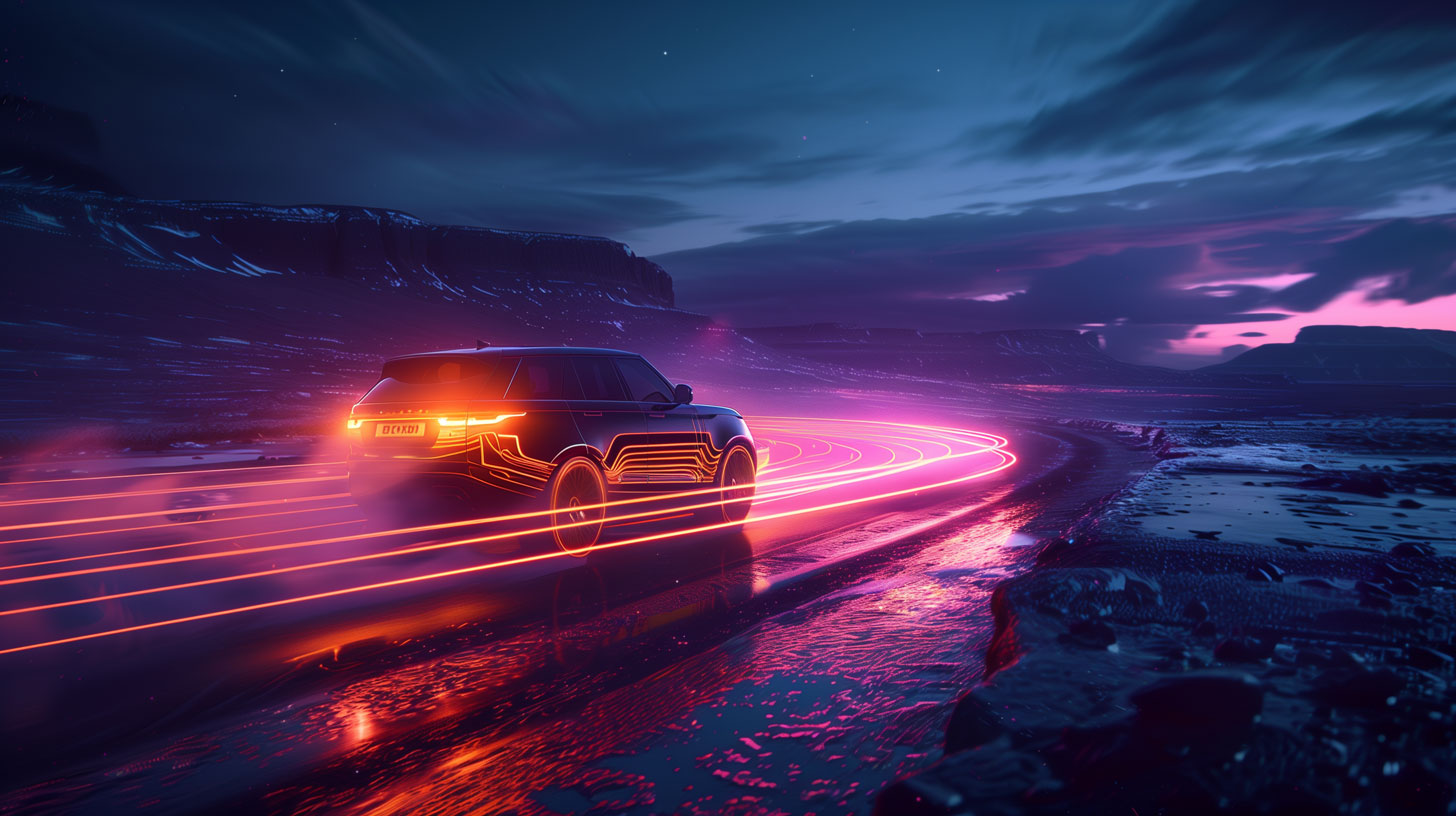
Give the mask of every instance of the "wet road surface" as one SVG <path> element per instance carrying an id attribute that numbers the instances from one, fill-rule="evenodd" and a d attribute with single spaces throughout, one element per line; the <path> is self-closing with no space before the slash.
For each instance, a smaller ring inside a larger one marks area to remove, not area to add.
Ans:
<path id="1" fill-rule="evenodd" d="M 0 810 L 200 812 L 217 808 L 317 812 L 866 812 L 883 784 L 936 758 L 950 704 L 975 680 L 989 627 L 988 594 L 996 581 L 1021 567 L 1018 550 L 1127 478 L 1128 456 L 1075 433 L 1015 428 L 1004 446 L 990 436 L 866 423 L 756 421 L 767 454 L 751 521 L 741 533 L 716 528 L 683 535 L 681 519 L 629 519 L 587 557 L 541 558 L 487 524 L 403 533 L 370 528 L 333 488 L 338 466 L 302 462 L 268 472 L 268 484 L 241 488 L 237 469 L 122 482 L 133 495 L 116 499 L 103 479 L 72 483 L 65 496 L 87 496 L 88 517 L 46 502 L 56 474 L 12 475 L 5 498 L 10 508 L 3 580 L 74 572 L 61 578 L 5 584 L 1 634 L 9 695 L 5 726 L 26 748 L 15 760 L 27 784 L 6 796 Z M 80 517 L 108 519 L 83 527 L 53 523 Z M 90 569 L 155 561 L 169 563 L 96 572 Z"/>

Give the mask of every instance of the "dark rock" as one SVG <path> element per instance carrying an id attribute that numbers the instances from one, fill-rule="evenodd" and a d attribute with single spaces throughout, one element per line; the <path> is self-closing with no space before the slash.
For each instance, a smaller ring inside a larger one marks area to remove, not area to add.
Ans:
<path id="1" fill-rule="evenodd" d="M 1057 562 L 1072 549 L 1072 545 L 1067 539 L 1058 537 L 1047 540 L 1043 543 L 1036 556 L 1035 563 L 1040 566 L 1045 566 Z"/>
<path id="2" fill-rule="evenodd" d="M 1131 702 L 1137 707 L 1137 723 L 1162 728 L 1197 730 L 1240 730 L 1248 727 L 1262 710 L 1263 689 L 1253 677 L 1244 673 L 1209 672 L 1188 674 L 1161 679 L 1140 688 L 1131 695 Z"/>
<path id="3" fill-rule="evenodd" d="M 1217 540 L 1221 534 L 1221 531 L 1207 531 L 1191 530 L 1188 531 L 1193 534 L 1197 540 Z"/>
<path id="4" fill-rule="evenodd" d="M 1395 595 L 1412 596 L 1419 594 L 1419 589 L 1415 584 L 1408 580 L 1404 579 L 1397 579 L 1388 582 L 1385 587 L 1389 592 Z"/>
<path id="5" fill-rule="evenodd" d="M 1196 599 L 1190 601 L 1185 607 L 1183 611 L 1183 616 L 1197 622 L 1201 622 L 1205 621 L 1209 618 L 1210 612 L 1209 608 L 1205 602 Z"/>
<path id="6" fill-rule="evenodd" d="M 1353 473 L 1339 473 L 1315 478 L 1300 482 L 1294 486 L 1303 488 L 1357 494 L 1380 498 L 1386 497 L 1393 488 L 1383 476 L 1372 472 L 1355 472 Z"/>
<path id="7" fill-rule="evenodd" d="M 1330 591 L 1338 590 L 1337 588 L 1327 580 L 1319 578 L 1309 578 L 1298 581 L 1299 585 L 1315 589 Z"/>
<path id="8" fill-rule="evenodd" d="M 1389 610 L 1393 609 L 1393 603 L 1389 597 L 1382 597 L 1374 595 L 1362 594 L 1359 601 L 1359 606 L 1366 608 L 1381 610 Z"/>
<path id="9" fill-rule="evenodd" d="M 1392 596 L 1390 592 L 1383 588 L 1368 581 L 1361 580 L 1356 582 L 1355 589 L 1363 596 L 1369 596 L 1389 600 Z"/>
<path id="10" fill-rule="evenodd" d="M 1301 465 L 1300 469 L 1304 471 L 1315 471 L 1319 469 L 1312 464 L 1307 463 L 1302 465 Z"/>
<path id="11" fill-rule="evenodd" d="M 1005 732 L 1001 717 L 974 691 L 963 696 L 957 703 L 948 722 L 945 741 L 945 751 L 952 752 L 978 747 L 994 740 Z"/>
<path id="12" fill-rule="evenodd" d="M 1112 627 L 1103 621 L 1095 620 L 1079 620 L 1070 624 L 1068 632 L 1058 637 L 1061 642 L 1093 649 L 1106 649 L 1116 642 L 1116 634 Z"/>
<path id="13" fill-rule="evenodd" d="M 1414 557 L 1428 557 L 1435 554 L 1435 548 L 1428 544 L 1417 542 L 1402 542 L 1397 544 L 1389 551 L 1392 556 L 1405 558 Z"/>
<path id="14" fill-rule="evenodd" d="M 1424 507 L 1425 505 L 1412 499 L 1403 499 L 1397 502 L 1397 506 L 1403 509 L 1419 509 Z"/>
<path id="15" fill-rule="evenodd" d="M 1451 655 L 1423 646 L 1413 646 L 1408 649 L 1404 661 L 1409 665 L 1427 671 L 1449 671 L 1456 662 Z"/>
<path id="16" fill-rule="evenodd" d="M 1339 803 L 1331 799 L 1327 799 L 1293 781 L 1285 781 L 1269 787 L 1252 796 L 1254 807 L 1234 811 L 1241 814 L 1247 813 L 1279 814 L 1279 816 L 1335 816 L 1341 812 Z"/>
<path id="17" fill-rule="evenodd" d="M 1221 662 L 1240 662 L 1245 663 L 1260 662 L 1269 658 L 1273 655 L 1277 640 L 1264 640 L 1248 637 L 1231 637 L 1219 643 L 1214 650 L 1214 658 Z"/>
<path id="18" fill-rule="evenodd" d="M 1245 576 L 1252 580 L 1267 582 L 1283 582 L 1285 574 L 1284 570 L 1269 561 L 1258 561 L 1250 567 Z"/>
<path id="19" fill-rule="evenodd" d="M 1204 620 L 1195 626 L 1192 633 L 1196 636 L 1206 638 L 1215 636 L 1218 630 L 1210 620 Z"/>
<path id="20" fill-rule="evenodd" d="M 1449 813 L 1456 791 L 1451 780 L 1433 771 L 1421 761 L 1406 760 L 1401 763 L 1398 771 L 1392 775 L 1377 777 L 1377 793 L 1386 812 L 1424 816 L 1444 816 Z"/>
<path id="21" fill-rule="evenodd" d="M 1316 678 L 1308 695 L 1319 704 L 1337 707 L 1362 708 L 1377 708 L 1386 707 L 1391 699 L 1404 689 L 1405 683 L 1401 676 L 1389 669 L 1370 669 L 1362 667 L 1349 667 L 1329 670 Z"/>
<path id="22" fill-rule="evenodd" d="M 1416 573 L 1403 569 L 1389 562 L 1383 562 L 1380 567 L 1382 573 L 1390 579 L 1402 579 L 1414 582 L 1419 579 Z"/>
<path id="23" fill-rule="evenodd" d="M 1319 546 L 1314 542 L 1307 541 L 1300 539 L 1281 537 L 1276 537 L 1274 540 L 1278 543 L 1294 547 L 1301 551 L 1305 551 L 1312 547 Z"/>
<path id="24" fill-rule="evenodd" d="M 955 753 L 928 769 L 890 784 L 877 798 L 873 813 L 882 816 L 910 816 L 975 813 L 990 816 L 1009 815 L 1023 810 L 1015 804 L 1028 794 L 1054 786 L 1045 762 L 1039 757 L 1025 752 L 980 750 Z"/>
<path id="25" fill-rule="evenodd" d="M 1319 626 L 1343 632 L 1359 632 L 1380 631 L 1388 627 L 1390 621 L 1388 616 L 1362 609 L 1347 608 L 1326 611 L 1315 615 L 1315 623 Z"/>

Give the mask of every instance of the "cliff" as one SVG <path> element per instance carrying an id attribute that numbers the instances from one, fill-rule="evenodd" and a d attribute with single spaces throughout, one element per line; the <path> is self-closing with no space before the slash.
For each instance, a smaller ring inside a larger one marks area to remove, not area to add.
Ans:
<path id="1" fill-rule="evenodd" d="M 1310 326 L 1301 330 L 1293 343 L 1270 343 L 1251 349 L 1227 362 L 1201 369 L 1206 372 L 1246 375 L 1282 375 L 1301 382 L 1350 382 L 1441 383 L 1456 382 L 1456 332 L 1388 327 Z"/>
<path id="2" fill-rule="evenodd" d="M 0 170 L 0 234 L 9 248 L 4 264 L 13 270 L 83 264 L 94 273 L 125 274 L 126 270 L 198 271 L 238 276 L 318 276 L 347 279 L 445 300 L 481 300 L 499 285 L 552 281 L 593 284 L 632 302 L 663 306 L 673 305 L 672 279 L 656 264 L 634 255 L 625 245 L 603 238 L 432 225 L 401 212 L 367 208 L 314 206 L 278 207 L 237 203 L 154 201 L 38 183 L 15 168 Z"/>

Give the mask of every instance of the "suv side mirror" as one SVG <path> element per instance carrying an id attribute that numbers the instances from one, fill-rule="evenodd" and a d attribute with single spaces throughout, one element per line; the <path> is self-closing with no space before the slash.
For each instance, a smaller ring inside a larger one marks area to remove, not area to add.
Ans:
<path id="1" fill-rule="evenodd" d="M 693 391 L 690 385 L 684 384 L 679 384 L 674 387 L 673 396 L 674 402 L 678 404 L 690 404 L 693 399 Z"/>

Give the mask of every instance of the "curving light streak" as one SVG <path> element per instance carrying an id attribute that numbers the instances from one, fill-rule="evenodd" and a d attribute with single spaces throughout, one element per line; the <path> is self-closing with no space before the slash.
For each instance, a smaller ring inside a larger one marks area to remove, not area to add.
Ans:
<path id="1" fill-rule="evenodd" d="M 556 513 L 548 509 L 387 530 L 381 530 L 343 536 L 185 556 L 0 580 L 2 586 L 141 568 L 233 557 L 422 532 L 434 532 L 467 526 L 550 517 Z M 1008 443 L 1004 438 L 972 431 L 954 431 L 993 442 L 962 452 L 927 458 L 918 448 L 915 459 L 901 465 L 895 457 L 889 464 L 852 468 L 836 468 L 826 471 L 755 482 L 757 488 L 778 487 L 785 484 L 806 482 L 790 492 L 760 493 L 747 500 L 760 504 L 776 498 L 832 488 L 897 474 L 930 464 L 982 454 L 1004 447 Z M 675 502 L 683 498 L 716 495 L 720 489 L 710 487 L 699 489 L 613 500 L 581 506 L 581 510 L 614 509 L 638 504 L 673 502 L 668 511 L 676 512 L 686 509 L 707 509 L 724 503 L 714 500 L 683 507 Z M 504 539 L 595 523 L 596 522 L 565 523 L 522 532 L 514 530 L 495 535 L 433 544 L 358 557 L 348 560 L 360 560 Z M 613 521 L 651 517 L 667 511 L 659 509 L 625 515 L 613 515 Z M 320 561 L 319 564 L 285 568 L 265 574 L 275 574 L 337 563 Z M 811 484 L 822 479 L 841 479 L 830 483 Z M 845 475 L 854 475 L 861 478 L 842 480 Z"/>
<path id="2" fill-rule="evenodd" d="M 752 516 L 747 521 L 753 523 L 804 515 L 951 486 L 1001 472 L 1016 462 L 1003 437 L 973 431 L 861 420 L 811 420 L 815 422 L 849 422 L 880 427 L 856 433 L 857 440 L 888 452 L 888 464 L 818 471 L 758 481 L 761 492 L 754 502 L 760 506 L 786 499 L 909 472 L 932 464 L 988 454 L 998 458 L 996 465 L 935 482 Z M 2 649 L 0 654 L 19 652 L 361 592 L 562 557 L 569 554 L 555 551 L 394 580 L 342 588 Z M 289 567 L 0 612 L 7 615 L 299 571 L 547 532 L 591 522 L 579 522 L 466 538 Z M 765 437 L 765 448 L 781 446 L 798 450 L 796 455 L 779 461 L 775 471 L 811 464 L 842 448 L 857 462 L 865 455 L 862 449 L 801 430 L 806 421 L 793 418 L 772 418 L 754 422 Z M 509 519 L 525 519 L 550 515 L 548 510 L 487 519 L 419 526 L 400 531 L 384 531 L 218 553 L 0 581 L 5 584 L 255 552 L 266 552 L 328 542 L 350 541 L 403 532 L 429 531 Z M 610 549 L 684 535 L 736 527 L 739 522 L 721 522 L 600 543 L 587 550 Z M 612 520 L 661 518 L 663 513 L 719 506 L 721 499 L 696 504 L 613 516 Z M 614 508 L 668 498 L 719 493 L 716 488 L 680 492 L 669 497 L 653 496 L 606 502 L 595 506 Z M 805 454 L 803 446 L 775 438 L 775 434 L 796 434 L 824 445 L 823 453 Z M 928 456 L 923 445 L 942 449 L 946 452 Z M 909 457 L 900 457 L 891 446 L 912 451 Z M 953 443 L 972 446 L 970 450 L 956 451 Z M 878 430 L 886 426 L 896 429 L 896 434 Z"/>
<path id="3" fill-rule="evenodd" d="M 130 491 L 73 496 L 53 497 L 7 501 L 0 501 L 0 507 L 27 506 L 108 499 L 112 500 L 154 495 L 166 495 L 189 492 L 215 491 L 289 485 L 340 480 L 348 477 L 341 475 L 259 481 L 180 486 L 148 490 Z"/>
<path id="4" fill-rule="evenodd" d="M 222 473 L 235 475 L 244 470 L 263 470 L 308 467 L 329 467 L 342 466 L 346 463 L 342 461 L 326 462 L 295 463 L 279 465 L 248 465 L 242 467 L 149 472 L 80 477 L 65 477 L 52 479 L 0 482 L 0 487 L 9 487 L 29 485 L 49 485 L 88 481 L 111 480 L 143 478 L 158 478 L 176 476 L 192 476 Z"/>

